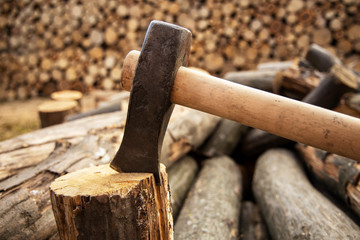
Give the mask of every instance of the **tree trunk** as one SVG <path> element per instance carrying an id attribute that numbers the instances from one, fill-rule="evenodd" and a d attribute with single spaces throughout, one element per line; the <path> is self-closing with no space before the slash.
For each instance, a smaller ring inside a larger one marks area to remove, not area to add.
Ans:
<path id="1" fill-rule="evenodd" d="M 241 175 L 240 170 L 232 160 L 225 156 L 216 158 L 213 158 L 205 161 L 204 165 L 194 185 L 190 191 L 178 218 L 175 227 L 175 239 L 195 239 L 199 240 L 204 239 L 238 239 L 239 220 L 242 188 L 241 185 Z"/>
<path id="2" fill-rule="evenodd" d="M 196 162 L 193 158 L 189 156 L 185 156 L 185 157 L 181 159 L 171 166 L 168 170 L 169 182 L 171 195 L 171 199 L 173 214 L 174 221 L 176 221 L 180 210 L 188 192 L 190 189 L 196 177 L 198 170 L 198 166 Z"/>
<path id="3" fill-rule="evenodd" d="M 263 154 L 258 160 L 256 167 L 253 184 L 254 195 L 268 226 L 272 238 L 279 239 L 357 239 L 360 234 L 360 228 L 343 212 L 337 208 L 334 204 L 315 189 L 308 180 L 300 164 L 294 155 L 290 152 L 285 150 L 278 149 L 276 150 L 270 150 Z"/>
<path id="4" fill-rule="evenodd" d="M 50 193 L 52 206 L 59 234 L 61 239 L 157 239 L 173 239 L 173 224 L 170 203 L 170 198 L 166 170 L 164 165 L 160 165 L 160 181 L 161 185 L 156 185 L 153 174 L 147 173 L 119 173 L 112 169 L 107 165 L 96 166 L 84 169 L 65 175 L 55 180 L 50 187 Z"/>
<path id="5" fill-rule="evenodd" d="M 360 216 L 360 165 L 359 163 L 353 160 L 336 155 L 328 153 L 322 150 L 314 148 L 310 146 L 305 146 L 301 144 L 297 144 L 297 148 L 304 160 L 311 175 L 316 183 L 338 198 L 339 198 L 359 216 Z"/>
<path id="6" fill-rule="evenodd" d="M 50 101 L 42 104 L 38 107 L 39 117 L 40 115 L 41 127 L 43 128 L 62 123 L 65 121 L 66 116 L 70 115 L 70 114 L 75 112 L 75 108 L 77 107 L 77 102 L 75 101 Z"/>

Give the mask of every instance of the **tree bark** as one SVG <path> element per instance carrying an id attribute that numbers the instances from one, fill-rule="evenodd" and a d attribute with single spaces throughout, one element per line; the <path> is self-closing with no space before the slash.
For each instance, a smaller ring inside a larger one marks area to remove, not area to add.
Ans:
<path id="1" fill-rule="evenodd" d="M 204 239 L 238 239 L 239 220 L 242 188 L 241 185 L 241 174 L 239 169 L 233 161 L 225 156 L 216 158 L 213 158 L 205 161 L 204 165 L 194 185 L 190 191 L 178 218 L 175 227 L 175 239 L 195 239 L 199 240 Z"/>
<path id="2" fill-rule="evenodd" d="M 170 203 L 170 197 L 165 166 L 160 165 L 160 179 L 161 185 L 156 185 L 154 176 L 150 173 L 119 173 L 112 169 L 107 165 L 96 166 L 84 169 L 65 175 L 55 180 L 50 187 L 50 193 L 52 206 L 59 234 L 61 239 L 167 239 L 173 239 L 173 224 Z"/>
<path id="3" fill-rule="evenodd" d="M 193 158 L 189 156 L 185 156 L 185 157 L 181 159 L 172 165 L 168 170 L 169 182 L 171 195 L 171 199 L 173 214 L 174 221 L 176 221 L 179 213 L 187 194 L 191 187 L 196 177 L 198 170 L 198 166 L 196 162 Z"/>
<path id="4" fill-rule="evenodd" d="M 273 82 L 276 74 L 279 71 L 270 69 L 269 70 L 257 71 L 249 71 L 231 72 L 227 73 L 224 77 L 224 79 L 237 83 L 252 87 L 269 92 L 272 92 L 273 88 Z"/>
<path id="5" fill-rule="evenodd" d="M 294 142 L 288 139 L 283 138 L 261 130 L 259 129 L 251 129 L 245 137 L 242 143 L 240 150 L 242 155 L 247 158 L 256 158 L 270 148 L 279 147 L 291 146 L 295 144 Z"/>
<path id="6" fill-rule="evenodd" d="M 257 161 L 253 184 L 254 195 L 268 226 L 272 238 L 279 239 L 357 239 L 360 233 L 360 228 L 343 212 L 337 208 L 334 204 L 315 189 L 308 180 L 300 164 L 296 158 L 291 152 L 280 149 L 275 150 L 270 150 L 263 154 Z"/>
<path id="7" fill-rule="evenodd" d="M 0 236 L 13 236 L 17 239 L 44 239 L 48 238 L 56 233 L 56 228 L 50 207 L 49 196 L 47 190 L 51 182 L 58 176 L 94 165 L 108 163 L 113 157 L 121 142 L 126 116 L 126 112 L 115 112 L 82 119 L 46 128 L 11 139 L 0 143 L 0 157 L 1 161 L 0 172 L 1 179 L 0 184 L 1 191 L 0 195 L 1 215 L 1 225 L 8 227 L 0 229 Z M 163 145 L 163 153 L 161 161 L 169 166 L 192 149 L 201 144 L 214 128 L 219 118 L 194 110 L 182 107 L 176 107 L 171 118 Z"/>
<path id="8" fill-rule="evenodd" d="M 235 148 L 244 136 L 248 129 L 248 127 L 239 123 L 226 119 L 222 119 L 216 129 L 205 143 L 199 150 L 200 153 L 208 157 L 213 157 L 223 155 L 231 155 Z"/>
<path id="9" fill-rule="evenodd" d="M 322 150 L 314 148 L 310 146 L 305 146 L 301 144 L 297 144 L 297 148 L 306 164 L 309 171 L 315 182 L 324 189 L 331 193 L 335 197 L 339 198 L 359 216 L 360 216 L 360 188 L 359 190 L 360 182 L 360 164 L 356 161 L 333 154 L 328 153 Z"/>

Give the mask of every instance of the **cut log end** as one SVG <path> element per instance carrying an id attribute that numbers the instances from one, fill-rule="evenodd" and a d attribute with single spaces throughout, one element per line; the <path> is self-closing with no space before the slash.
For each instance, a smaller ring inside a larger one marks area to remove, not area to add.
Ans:
<path id="1" fill-rule="evenodd" d="M 103 239 L 107 238 L 114 239 L 171 239 L 173 234 L 173 226 L 166 170 L 164 165 L 161 165 L 161 186 L 156 185 L 153 174 L 149 173 L 119 173 L 110 168 L 108 164 L 84 169 L 65 175 L 55 180 L 50 187 L 50 193 L 52 206 L 60 237 L 64 239 Z"/>
<path id="2" fill-rule="evenodd" d="M 77 101 L 48 101 L 38 106 L 38 110 L 42 128 L 50 126 L 61 123 L 65 121 L 65 117 L 71 114 L 72 113 L 76 112 L 77 105 Z"/>

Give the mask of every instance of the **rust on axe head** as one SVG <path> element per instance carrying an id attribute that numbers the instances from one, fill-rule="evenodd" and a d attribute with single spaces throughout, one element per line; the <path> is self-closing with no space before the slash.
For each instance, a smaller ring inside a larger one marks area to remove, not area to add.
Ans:
<path id="1" fill-rule="evenodd" d="M 145 172 L 154 173 L 155 178 L 157 183 L 160 183 L 159 179 L 159 159 L 163 140 L 169 119 L 173 109 L 173 105 L 170 100 L 172 88 L 179 67 L 187 64 L 191 40 L 191 32 L 184 28 L 171 24 L 159 21 L 152 21 L 147 31 L 138 62 L 136 68 L 130 95 L 129 105 L 123 140 L 118 151 L 110 165 L 114 170 L 125 172 Z"/>

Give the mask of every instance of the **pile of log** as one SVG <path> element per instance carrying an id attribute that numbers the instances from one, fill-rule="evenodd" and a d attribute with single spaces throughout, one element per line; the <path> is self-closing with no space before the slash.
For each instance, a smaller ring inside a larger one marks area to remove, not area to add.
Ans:
<path id="1" fill-rule="evenodd" d="M 0 229 L 0 234 L 3 238 L 30 239 L 88 238 L 90 233 L 94 240 L 107 237 L 117 239 L 173 239 L 223 239 L 357 239 L 360 233 L 360 164 L 353 160 L 284 139 L 228 120 L 187 108 L 177 106 L 171 118 L 164 140 L 161 158 L 161 186 L 156 185 L 152 174 L 133 173 L 121 184 L 122 175 L 110 169 L 108 164 L 115 154 L 122 139 L 126 114 L 126 110 L 107 113 L 99 112 L 100 115 L 84 114 L 68 122 L 39 130 L 0 143 L 0 223 L 7 228 Z M 226 75 L 227 80 L 273 92 L 356 116 L 360 111 L 359 95 L 351 83 L 360 81 L 359 76 L 328 51 L 316 45 L 311 45 L 306 57 L 286 62 L 276 62 L 258 65 L 257 70 L 233 72 Z M 167 171 L 171 195 L 167 195 Z M 80 188 L 71 187 L 75 179 Z M 98 216 L 103 216 L 110 221 L 103 221 Z M 325 89 L 326 94 L 318 89 Z M 142 192 L 138 189 L 148 189 Z"/>
<path id="2" fill-rule="evenodd" d="M 74 0 L 26 1 L 5 1 L 0 9 L 0 100 L 24 99 L 40 95 L 47 96 L 56 90 L 72 89 L 86 92 L 96 88 L 110 90 L 120 89 L 121 64 L 126 54 L 131 50 L 140 48 L 150 21 L 155 19 L 177 24 L 190 29 L 193 33 L 193 40 L 189 64 L 221 76 L 228 71 L 254 69 L 257 64 L 271 60 L 289 60 L 306 52 L 312 42 L 327 48 L 342 58 L 346 57 L 354 67 L 360 68 L 357 54 L 360 54 L 360 2 L 355 0 L 331 1 L 316 0 L 266 1 L 255 0 L 231 1 L 141 1 L 127 0 L 97 1 Z"/>

